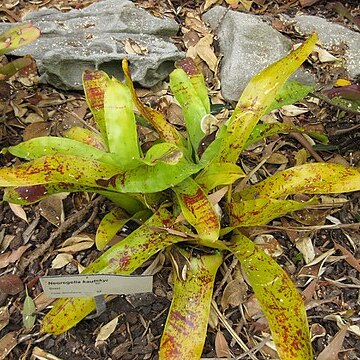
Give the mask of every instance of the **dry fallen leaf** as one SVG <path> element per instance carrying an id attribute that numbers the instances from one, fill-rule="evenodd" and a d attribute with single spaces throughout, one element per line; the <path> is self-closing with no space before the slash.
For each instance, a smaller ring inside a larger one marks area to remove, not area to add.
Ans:
<path id="1" fill-rule="evenodd" d="M 23 282 L 21 280 L 18 275 L 12 274 L 6 274 L 0 277 L 0 291 L 6 294 L 11 295 L 15 295 L 22 291 L 24 288 Z"/>
<path id="2" fill-rule="evenodd" d="M 301 253 L 303 256 L 305 263 L 307 264 L 314 260 L 316 255 L 314 247 L 311 239 L 309 236 L 305 236 L 297 239 L 295 243 L 296 247 Z"/>
<path id="3" fill-rule="evenodd" d="M 9 251 L 0 255 L 0 269 L 6 267 L 11 263 L 13 263 L 17 261 L 22 255 L 31 245 L 25 245 L 18 248 L 18 249 L 11 252 L 12 251 Z"/>
<path id="4" fill-rule="evenodd" d="M 336 249 L 340 250 L 342 254 L 346 256 L 345 261 L 355 269 L 359 272 L 360 272 L 360 259 L 354 258 L 356 257 L 349 252 L 351 251 L 349 251 L 341 245 L 337 243 L 335 243 L 335 249 Z"/>
<path id="5" fill-rule="evenodd" d="M 3 336 L 0 340 L 0 349 L 2 349 L 2 353 L 0 353 L 0 360 L 4 360 L 8 357 L 7 356 L 17 344 L 17 339 L 18 333 L 15 331 L 11 332 L 10 332 Z"/>
<path id="6" fill-rule="evenodd" d="M 56 226 L 60 226 L 60 224 L 64 222 L 65 215 L 64 214 L 63 204 L 62 200 L 63 200 L 67 197 L 68 193 L 60 193 L 58 194 L 54 194 L 39 202 L 39 206 L 40 214 L 51 223 Z"/>
<path id="7" fill-rule="evenodd" d="M 97 347 L 101 342 L 107 340 L 110 336 L 115 330 L 118 323 L 118 321 L 119 315 L 112 320 L 106 324 L 102 326 L 96 338 L 95 346 Z"/>
<path id="8" fill-rule="evenodd" d="M 346 333 L 348 329 L 348 325 L 346 325 L 337 333 L 326 348 L 318 355 L 317 360 L 338 360 L 338 354 L 341 350 L 342 346 Z"/>
<path id="9" fill-rule="evenodd" d="M 228 305 L 235 307 L 240 305 L 244 300 L 246 296 L 247 289 L 247 285 L 245 284 L 244 280 L 238 279 L 234 279 L 228 283 L 223 292 L 221 300 L 221 305 L 224 311 L 226 309 L 230 306 Z"/>
<path id="10" fill-rule="evenodd" d="M 218 358 L 230 358 L 232 357 L 231 354 L 229 347 L 224 335 L 221 331 L 218 331 L 215 338 L 215 348 L 216 354 Z"/>
<path id="11" fill-rule="evenodd" d="M 56 250 L 56 251 L 61 252 L 72 254 L 77 252 L 91 248 L 94 244 L 94 240 L 88 235 L 84 234 L 79 234 L 79 235 L 72 237 L 69 238 L 62 243 L 62 247 Z"/>
<path id="12" fill-rule="evenodd" d="M 70 263 L 73 259 L 73 257 L 71 254 L 65 253 L 60 253 L 62 254 L 58 254 L 53 260 L 51 266 L 52 269 L 59 269 L 65 266 Z"/>
<path id="13" fill-rule="evenodd" d="M 145 55 L 148 53 L 148 49 L 140 44 L 134 40 L 130 38 L 129 38 L 125 41 L 124 45 L 124 49 L 127 54 Z"/>
<path id="14" fill-rule="evenodd" d="M 214 52 L 211 47 L 211 46 L 213 42 L 213 36 L 212 34 L 208 34 L 201 38 L 195 46 L 197 54 L 208 66 L 213 72 L 217 72 L 216 71 L 218 60 Z"/>
<path id="15" fill-rule="evenodd" d="M 26 214 L 24 210 L 21 206 L 21 205 L 9 203 L 9 207 L 10 207 L 13 213 L 21 219 L 27 222 L 28 222 Z"/>
<path id="16" fill-rule="evenodd" d="M 255 243 L 270 256 L 273 257 L 278 257 L 282 255 L 283 254 L 283 250 L 280 244 L 274 236 L 270 234 L 261 234 L 263 235 L 258 235 L 254 240 Z"/>
<path id="17" fill-rule="evenodd" d="M 61 360 L 60 358 L 55 356 L 50 353 L 45 351 L 38 347 L 34 347 L 31 358 L 35 360 L 35 359 L 42 360 Z"/>
<path id="18" fill-rule="evenodd" d="M 1 330 L 8 325 L 10 317 L 9 311 L 7 306 L 2 306 L 4 307 L 0 307 L 0 330 Z"/>

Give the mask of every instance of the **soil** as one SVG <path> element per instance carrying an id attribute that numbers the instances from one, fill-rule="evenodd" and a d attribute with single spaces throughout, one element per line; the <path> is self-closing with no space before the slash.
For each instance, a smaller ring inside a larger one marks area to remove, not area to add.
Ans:
<path id="1" fill-rule="evenodd" d="M 0 290 L 0 326 L 8 319 L 8 325 L 0 327 L 0 340 L 10 334 L 16 337 L 16 345 L 6 357 L 2 357 L 0 347 L 0 359 L 120 359 L 156 359 L 161 336 L 172 296 L 172 274 L 170 261 L 160 254 L 148 262 L 137 272 L 141 273 L 156 260 L 153 293 L 133 296 L 115 296 L 107 305 L 107 310 L 98 317 L 83 321 L 65 334 L 52 336 L 39 333 L 39 323 L 47 311 L 50 300 L 43 295 L 39 277 L 45 275 L 76 274 L 100 255 L 94 247 L 70 253 L 72 259 L 59 269 L 53 263 L 64 240 L 79 235 L 93 239 L 99 222 L 112 206 L 107 200 L 92 194 L 75 193 L 52 202 L 11 208 L 7 202 L 0 203 L 0 265 L 4 254 L 25 249 L 24 253 L 0 268 L 0 276 L 15 274 L 18 278 L 11 279 L 8 294 Z M 343 203 L 333 209 L 310 210 L 297 216 L 278 219 L 251 235 L 271 234 L 272 240 L 282 248 L 277 260 L 289 273 L 305 299 L 312 333 L 315 358 L 328 346 L 344 324 L 351 325 L 340 348 L 335 348 L 339 359 L 355 360 L 360 358 L 360 287 L 359 266 L 360 244 L 359 224 L 360 216 L 360 193 L 338 195 L 335 199 Z M 17 75 L 9 81 L 0 85 L 0 100 L 8 105 L 3 108 L 0 124 L 0 147 L 4 148 L 35 136 L 44 135 L 58 135 L 69 126 L 92 120 L 81 92 L 66 92 L 36 83 L 35 69 Z M 239 265 L 229 256 L 217 275 L 214 299 L 225 320 L 254 353 L 253 357 L 247 356 L 216 314 L 208 329 L 203 358 L 218 358 L 224 350 L 232 359 L 276 359 L 276 354 L 267 339 L 269 330 L 250 289 L 246 287 L 242 304 L 224 307 L 224 288 L 239 274 Z M 323 160 L 359 166 L 360 157 L 359 114 L 347 112 L 323 102 L 319 104 L 304 102 L 311 111 L 297 116 L 283 115 L 297 124 L 327 133 L 336 150 L 316 151 Z M 253 3 L 249 12 L 267 15 L 275 20 L 280 12 L 292 15 L 300 12 L 323 16 L 330 20 L 354 28 L 348 20 L 333 10 L 328 1 L 312 1 L 258 0 L 238 3 Z M 192 26 L 187 14 L 201 16 L 204 10 L 204 1 L 143 0 L 134 2 L 156 15 L 164 14 L 177 19 L 182 29 L 174 40 L 179 47 L 186 51 L 185 39 Z M 0 21 L 17 22 L 26 12 L 44 7 L 56 7 L 63 11 L 84 7 L 96 1 L 60 0 L 18 1 L 4 0 L 0 6 Z M 37 304 L 36 325 L 30 331 L 24 328 L 21 313 L 26 295 L 24 285 Z M 289 160 L 284 166 L 295 164 L 295 154 L 304 147 L 292 136 L 284 134 L 280 153 Z M 307 266 L 295 244 L 301 238 L 310 241 L 315 252 L 315 262 L 311 267 Z M 346 77 L 346 72 L 337 71 L 323 64 L 313 66 L 323 84 L 329 84 L 336 77 Z M 149 90 L 139 89 L 145 101 L 161 109 L 163 98 L 159 86 Z M 118 316 L 118 324 L 107 340 L 95 342 L 100 328 Z M 219 92 L 217 74 L 211 72 L 205 63 L 201 63 L 214 96 Z M 257 152 L 247 151 L 240 161 L 250 168 L 255 167 L 261 156 Z M 354 15 L 360 15 L 358 1 L 340 1 Z M 9 153 L 0 156 L 0 166 L 8 166 L 17 161 Z M 269 174 L 278 169 L 279 164 L 266 164 Z M 131 225 L 118 234 L 119 239 L 134 229 Z M 151 134 L 143 132 L 144 143 L 151 138 Z M 290 36 L 296 36 L 292 29 L 282 29 Z M 241 4 L 235 9 L 247 11 Z M 225 104 L 229 110 L 235 104 Z M 227 6 L 226 2 L 218 1 L 223 6 Z M 359 79 L 348 79 L 354 83 Z"/>

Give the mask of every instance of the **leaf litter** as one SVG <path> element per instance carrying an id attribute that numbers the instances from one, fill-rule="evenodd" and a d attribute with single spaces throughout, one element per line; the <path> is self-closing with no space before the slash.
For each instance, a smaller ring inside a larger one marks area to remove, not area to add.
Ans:
<path id="1" fill-rule="evenodd" d="M 315 207 L 306 214 L 297 213 L 285 218 L 273 220 L 268 228 L 258 229 L 273 237 L 259 240 L 278 260 L 297 282 L 300 291 L 308 291 L 307 298 L 313 302 L 308 311 L 309 318 L 319 329 L 319 336 L 312 339 L 318 358 L 358 358 L 356 347 L 358 340 L 357 326 L 359 306 L 357 299 L 359 292 L 359 249 L 360 239 L 357 227 L 346 229 L 340 225 L 359 223 L 359 194 L 322 197 L 322 205 L 338 203 L 339 207 L 326 216 Z M 86 208 L 91 199 L 75 194 L 59 201 L 53 210 L 51 207 L 36 226 L 29 238 L 29 244 L 23 244 L 19 231 L 27 226 L 22 219 L 31 223 L 38 208 L 1 205 L 2 224 L 6 231 L 1 241 L 0 268 L 8 272 L 13 271 L 18 261 L 29 255 L 28 249 L 46 241 L 57 230 L 57 238 L 43 249 L 42 256 L 33 258 L 20 278 L 22 283 L 33 282 L 32 294 L 38 310 L 42 311 L 51 301 L 42 295 L 37 276 L 46 270 L 53 274 L 71 274 L 79 272 L 77 266 L 88 265 L 95 257 L 92 236 L 104 208 L 88 224 L 86 214 L 68 227 L 66 223 L 79 210 Z M 77 347 L 84 358 L 112 357 L 118 359 L 152 358 L 156 352 L 159 330 L 164 322 L 171 287 L 167 281 L 170 266 L 159 254 L 149 272 L 155 274 L 155 296 L 142 300 L 115 299 L 105 315 L 89 324 L 90 330 L 82 325 L 70 332 L 72 338 L 58 340 L 64 351 L 55 352 L 43 341 L 41 348 L 32 346 L 33 358 L 66 358 L 64 352 Z M 245 287 L 246 280 L 239 280 L 240 266 L 232 267 L 230 258 L 222 266 L 215 293 L 211 318 L 216 327 L 209 331 L 209 341 L 204 348 L 204 356 L 213 357 L 221 355 L 240 356 L 246 352 L 249 359 L 261 359 L 274 355 L 274 348 L 268 338 L 268 326 L 250 290 Z M 10 81 L 12 99 L 2 110 L 7 120 L 0 123 L 0 140 L 3 147 L 14 145 L 21 141 L 44 135 L 59 135 L 71 126 L 95 126 L 84 107 L 84 98 L 79 94 L 68 94 L 38 85 L 33 72 Z M 137 4 L 156 14 L 176 17 L 182 24 L 178 45 L 194 58 L 207 78 L 213 103 L 225 105 L 216 116 L 220 120 L 228 110 L 219 90 L 218 65 L 220 57 L 216 49 L 216 39 L 201 18 L 202 12 L 216 4 L 229 5 L 234 9 L 247 12 L 275 14 L 281 11 L 300 10 L 335 18 L 335 14 L 314 0 L 286 2 L 280 1 L 236 1 L 206 0 L 200 7 L 194 2 L 160 1 L 142 0 Z M 288 117 L 297 125 L 309 130 L 317 126 L 330 135 L 330 144 L 337 146 L 337 150 L 317 150 L 326 161 L 344 161 L 357 167 L 360 160 L 360 144 L 357 139 L 356 114 L 343 111 L 342 103 L 314 103 L 308 99 L 273 112 L 280 122 Z M 263 151 L 268 151 L 269 158 L 249 176 L 250 181 L 257 181 L 296 163 L 303 164 L 314 156 L 304 144 L 289 136 L 285 136 L 286 141 L 279 147 L 268 148 L 268 143 L 256 145 L 255 151 L 247 151 L 241 160 L 250 173 L 263 159 Z M 32 323 L 34 308 L 22 290 L 18 293 L 2 299 L 0 317 L 0 348 L 4 348 L 10 359 L 20 358 L 25 352 L 25 345 L 17 340 L 20 332 L 11 330 L 7 323 L 8 313 L 17 314 L 17 330 L 22 328 L 19 312 L 25 299 L 27 304 L 25 312 Z M 30 2 L 26 4 L 5 0 L 6 11 L 0 12 L 3 21 L 14 21 L 26 12 L 43 6 L 59 8 L 64 11 L 89 5 L 93 0 L 78 2 L 74 0 Z M 326 49 L 319 47 L 311 60 L 325 83 L 336 83 L 335 77 L 346 79 L 340 68 L 336 68 L 342 49 Z M 176 103 L 166 95 L 168 89 L 165 85 L 149 90 L 139 90 L 144 99 L 168 112 L 168 117 L 181 129 L 183 122 Z M 147 126 L 141 132 L 143 144 L 155 142 L 156 138 Z M 127 48 L 130 53 L 147 52 L 140 45 L 128 42 Z M 278 21 L 276 26 L 290 36 L 296 35 L 295 30 Z M 241 292 L 242 303 L 232 302 L 232 294 Z M 73 234 L 79 224 L 86 226 L 81 234 Z M 214 203 L 221 202 L 222 192 L 213 195 Z M 14 159 L 6 156 L 0 158 L 4 166 Z M 105 334 L 97 343 L 94 334 L 101 334 L 101 328 Z M 338 219 L 337 226 L 327 228 L 331 221 Z M 279 135 L 270 139 L 278 144 Z M 32 329 L 32 338 L 40 340 Z M 354 8 L 351 12 L 353 17 L 358 10 Z M 6 299 L 11 301 L 8 306 L 4 306 Z M 354 326 L 350 332 L 347 324 Z M 306 230 L 304 224 L 312 224 Z M 334 321 L 342 326 L 334 327 Z"/>

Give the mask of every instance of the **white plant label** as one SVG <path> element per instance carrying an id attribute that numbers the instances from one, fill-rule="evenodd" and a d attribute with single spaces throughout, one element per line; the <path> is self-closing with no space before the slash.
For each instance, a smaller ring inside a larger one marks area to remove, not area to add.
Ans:
<path id="1" fill-rule="evenodd" d="M 147 276 L 103 274 L 82 274 L 78 275 L 56 276 L 45 276 L 39 279 L 46 295 L 53 298 L 76 297 L 94 297 L 100 295 L 130 294 L 152 292 L 153 280 L 153 276 Z"/>

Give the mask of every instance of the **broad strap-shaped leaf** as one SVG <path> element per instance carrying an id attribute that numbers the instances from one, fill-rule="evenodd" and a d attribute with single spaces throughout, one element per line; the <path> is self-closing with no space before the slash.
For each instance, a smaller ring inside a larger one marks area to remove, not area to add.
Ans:
<path id="1" fill-rule="evenodd" d="M 86 99 L 88 106 L 92 113 L 97 124 L 104 141 L 107 147 L 108 142 L 104 112 L 104 98 L 105 90 L 107 86 L 109 78 L 105 72 L 96 70 L 86 70 L 83 72 L 82 81 Z"/>
<path id="2" fill-rule="evenodd" d="M 67 138 L 78 141 L 85 144 L 89 145 L 103 151 L 106 151 L 107 147 L 102 136 L 89 129 L 75 126 L 65 131 L 62 135 Z"/>
<path id="3" fill-rule="evenodd" d="M 215 157 L 214 162 L 236 162 L 256 124 L 265 111 L 271 104 L 279 89 L 290 76 L 306 59 L 311 52 L 316 42 L 317 37 L 314 33 L 304 44 L 285 57 L 266 68 L 252 78 L 243 92 L 233 113 L 226 126 L 226 133 L 222 138 L 220 150 Z"/>
<path id="4" fill-rule="evenodd" d="M 135 159 L 140 159 L 140 153 L 138 141 L 138 137 L 131 93 L 128 87 L 114 78 L 108 80 L 107 86 L 105 90 L 104 99 L 104 113 L 106 128 L 109 149 L 110 153 L 116 154 L 119 158 L 122 164 L 126 165 L 130 163 Z"/>
<path id="5" fill-rule="evenodd" d="M 174 143 L 181 147 L 182 144 L 182 140 L 180 135 L 175 128 L 169 123 L 166 120 L 162 113 L 143 104 L 137 96 L 134 86 L 132 81 L 127 59 L 125 57 L 122 62 L 122 66 L 124 73 L 127 85 L 131 92 L 133 101 L 136 107 L 142 116 L 154 127 L 161 138 L 167 142 Z"/>
<path id="6" fill-rule="evenodd" d="M 51 195 L 64 192 L 90 192 L 97 193 L 104 196 L 110 200 L 115 204 L 125 210 L 130 214 L 134 214 L 144 209 L 145 205 L 131 194 L 127 194 L 111 191 L 107 191 L 103 189 L 86 186 L 70 183 L 53 183 L 47 184 L 29 186 L 15 187 L 9 187 L 4 190 L 3 200 L 4 200 L 10 203 L 25 205 L 35 203 Z"/>
<path id="7" fill-rule="evenodd" d="M 305 308 L 301 297 L 292 281 L 284 270 L 273 259 L 257 246 L 250 239 L 238 233 L 232 237 L 231 244 L 227 245 L 241 263 L 243 269 L 249 281 L 267 319 L 269 323 L 273 339 L 275 343 L 279 356 L 281 360 L 313 360 L 310 336 Z"/>
<path id="8" fill-rule="evenodd" d="M 203 118 L 209 114 L 209 113 L 197 93 L 189 77 L 184 70 L 177 68 L 170 75 L 170 87 L 176 99 L 180 104 L 182 108 L 185 122 L 190 141 L 194 150 L 197 151 L 199 145 L 205 134 L 201 127 L 201 122 Z"/>
<path id="9" fill-rule="evenodd" d="M 307 96 L 311 92 L 316 88 L 315 86 L 307 85 L 301 83 L 296 81 L 286 81 L 282 87 L 280 88 L 275 96 L 275 98 L 271 104 L 266 110 L 266 113 L 268 113 L 275 109 L 277 109 L 285 105 L 290 105 L 301 100 Z"/>
<path id="10" fill-rule="evenodd" d="M 65 155 L 81 157 L 85 159 L 94 160 L 119 167 L 121 167 L 121 164 L 113 154 L 107 153 L 97 148 L 78 141 L 67 138 L 45 136 L 47 137 L 37 137 L 10 147 L 6 149 L 13 155 L 27 160 L 36 159 L 48 155 L 62 154 Z"/>
<path id="11" fill-rule="evenodd" d="M 175 218 L 166 210 L 161 208 L 147 221 L 123 240 L 113 246 L 82 272 L 82 274 L 90 274 L 94 273 L 109 274 L 121 274 L 126 275 L 132 273 L 153 255 L 170 245 L 183 241 L 185 239 L 179 236 L 170 234 L 166 231 L 159 231 L 159 229 L 171 227 L 175 223 Z M 56 334 L 60 334 L 70 329 L 95 309 L 95 302 L 93 298 L 65 298 L 57 300 L 49 313 L 45 316 L 41 325 L 41 330 L 45 332 Z"/>
<path id="12" fill-rule="evenodd" d="M 188 76 L 198 96 L 202 102 L 204 106 L 207 113 L 210 113 L 210 103 L 207 86 L 205 82 L 204 77 L 202 73 L 196 65 L 193 59 L 188 57 L 177 61 L 174 65 L 178 68 L 181 68 Z"/>
<path id="13" fill-rule="evenodd" d="M 141 159 L 141 162 L 153 167 L 156 163 L 161 162 L 168 164 L 174 164 L 178 163 L 181 158 L 183 157 L 183 153 L 180 148 L 176 145 L 172 143 L 165 142 L 163 143 L 155 144 L 146 152 L 145 158 Z"/>
<path id="14" fill-rule="evenodd" d="M 279 200 L 267 198 L 260 198 L 262 199 L 249 200 L 227 203 L 227 209 L 229 214 L 231 226 L 234 228 L 239 227 L 256 226 L 265 225 L 272 220 L 285 215 L 290 212 L 304 209 L 309 206 L 318 203 L 317 199 L 312 199 L 307 202 L 301 202 L 290 200 Z"/>
<path id="15" fill-rule="evenodd" d="M 160 345 L 159 356 L 159 360 L 169 360 L 200 359 L 205 341 L 215 277 L 218 268 L 222 262 L 222 254 L 218 252 L 212 255 L 204 255 L 200 257 L 191 257 L 185 280 L 181 280 L 175 274 L 174 279 L 174 290 L 172 302 L 165 326 Z M 190 256 L 184 252 L 184 255 Z"/>
<path id="16" fill-rule="evenodd" d="M 212 241 L 216 241 L 219 236 L 220 226 L 220 222 L 212 204 L 203 190 L 192 178 L 188 178 L 172 189 L 176 195 L 183 214 L 185 218 L 196 230 L 200 238 Z"/>
<path id="17" fill-rule="evenodd" d="M 357 168 L 347 167 L 339 164 L 329 163 L 310 163 L 298 166 L 276 173 L 260 183 L 250 186 L 238 194 L 243 200 L 249 200 L 259 198 L 276 198 L 297 193 L 318 194 L 350 192 L 360 190 L 360 172 Z"/>
<path id="18" fill-rule="evenodd" d="M 35 26 L 29 22 L 27 23 L 21 24 L 10 28 L 10 29 L 0 34 L 0 56 L 7 53 L 12 51 L 18 48 L 26 45 L 36 40 L 40 35 L 40 30 Z"/>
<path id="19" fill-rule="evenodd" d="M 234 164 L 230 163 L 211 163 L 209 166 L 204 168 L 194 180 L 205 190 L 209 191 L 220 185 L 228 185 L 232 184 L 241 177 L 245 177 L 245 174 L 242 169 L 238 166 Z"/>
<path id="20" fill-rule="evenodd" d="M 0 169 L 0 187 L 14 187 L 38 185 L 52 183 L 72 183 L 113 191 L 132 193 L 142 192 L 143 193 L 151 193 L 164 190 L 179 183 L 191 175 L 200 170 L 200 166 L 190 163 L 183 158 L 175 165 L 159 162 L 154 166 L 142 165 L 132 169 L 125 171 L 115 166 L 97 161 L 74 156 L 69 156 L 61 154 L 57 154 L 44 157 L 13 167 Z"/>
<path id="21" fill-rule="evenodd" d="M 148 218 L 152 214 L 150 210 L 143 210 L 139 212 L 133 216 L 130 215 L 120 208 L 115 208 L 105 215 L 101 221 L 97 229 L 95 240 L 96 246 L 98 250 L 103 250 L 107 244 L 111 241 L 118 231 L 119 231 L 124 227 L 127 222 L 131 220 L 135 217 L 137 218 L 141 216 L 140 213 L 144 216 Z"/>
<path id="22" fill-rule="evenodd" d="M 292 124 L 282 123 L 276 123 L 267 123 L 257 124 L 254 128 L 252 132 L 245 145 L 245 149 L 246 148 L 258 141 L 271 136 L 282 133 L 288 133 L 292 132 L 305 133 L 324 144 L 328 144 L 328 137 L 324 134 L 316 132 L 310 132 L 301 127 L 296 126 Z"/>

